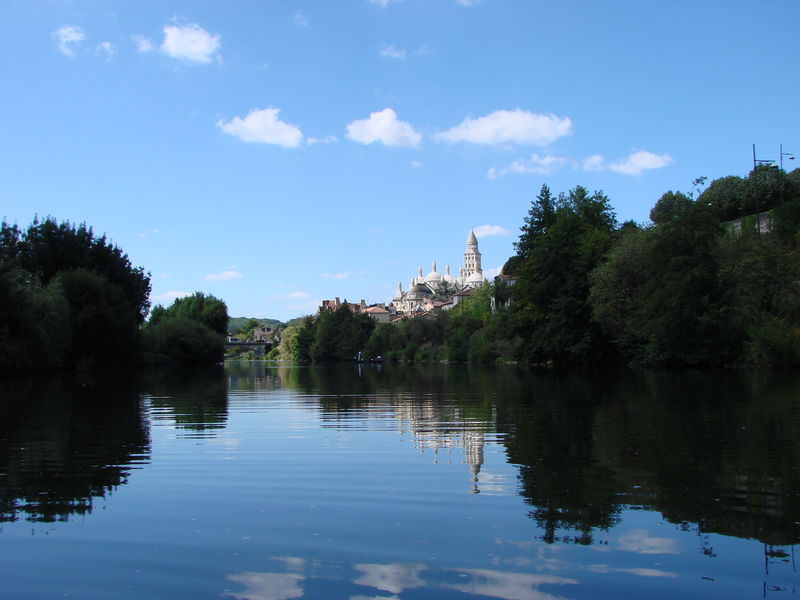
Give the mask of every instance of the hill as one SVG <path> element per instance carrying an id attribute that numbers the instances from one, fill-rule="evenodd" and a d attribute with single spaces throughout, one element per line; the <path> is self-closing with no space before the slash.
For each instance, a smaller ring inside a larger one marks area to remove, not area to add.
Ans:
<path id="1" fill-rule="evenodd" d="M 274 329 L 277 327 L 285 327 L 287 324 L 275 319 L 243 317 L 230 317 L 228 324 L 228 332 L 236 332 L 240 327 L 252 319 L 258 321 L 261 326 L 266 325 Z"/>

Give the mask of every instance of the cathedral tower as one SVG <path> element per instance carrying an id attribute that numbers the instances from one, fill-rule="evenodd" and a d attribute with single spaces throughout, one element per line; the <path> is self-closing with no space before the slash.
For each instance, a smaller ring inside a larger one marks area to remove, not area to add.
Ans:
<path id="1" fill-rule="evenodd" d="M 473 230 L 471 230 L 468 236 L 464 258 L 463 276 L 467 278 L 476 273 L 482 275 L 481 258 L 481 254 L 478 250 L 478 242 Z"/>

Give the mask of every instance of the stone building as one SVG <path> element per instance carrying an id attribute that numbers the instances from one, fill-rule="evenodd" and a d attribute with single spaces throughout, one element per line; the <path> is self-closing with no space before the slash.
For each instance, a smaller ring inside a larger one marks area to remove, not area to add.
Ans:
<path id="1" fill-rule="evenodd" d="M 479 287 L 485 282 L 481 262 L 481 254 L 478 248 L 478 242 L 473 230 L 469 232 L 462 266 L 459 270 L 459 274 L 455 277 L 450 274 L 450 266 L 446 265 L 444 274 L 440 274 L 437 270 L 437 263 L 433 261 L 431 270 L 427 275 L 423 275 L 422 267 L 419 267 L 417 276 L 411 278 L 408 290 L 404 291 L 400 282 L 394 297 L 388 308 L 398 314 L 404 314 L 410 316 L 435 310 L 446 310 L 454 305 L 453 297 L 461 292 Z"/>

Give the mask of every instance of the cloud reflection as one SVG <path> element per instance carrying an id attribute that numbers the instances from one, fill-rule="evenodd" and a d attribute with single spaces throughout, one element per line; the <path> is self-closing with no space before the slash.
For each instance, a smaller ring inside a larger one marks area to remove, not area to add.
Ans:
<path id="1" fill-rule="evenodd" d="M 636 529 L 629 532 L 618 539 L 620 549 L 635 552 L 641 554 L 678 554 L 677 543 L 675 539 L 663 537 L 651 537 L 646 529 Z"/>
<path id="2" fill-rule="evenodd" d="M 445 584 L 441 586 L 470 594 L 485 596 L 507 600 L 555 600 L 562 597 L 539 591 L 538 587 L 545 584 L 578 584 L 577 580 L 551 575 L 539 575 L 480 569 L 458 569 L 457 572 L 471 576 L 470 580 L 463 583 L 453 584 Z"/>
<path id="3" fill-rule="evenodd" d="M 245 590 L 240 593 L 225 592 L 221 595 L 234 598 L 238 600 L 289 600 L 302 597 L 304 592 L 299 583 L 306 578 L 300 575 L 288 573 L 275 573 L 245 572 L 240 574 L 228 575 L 226 579 L 245 585 Z"/>
<path id="4" fill-rule="evenodd" d="M 628 573 L 642 577 L 655 578 L 655 577 L 670 578 L 678 578 L 676 573 L 647 568 L 615 568 L 602 564 L 596 564 L 589 567 L 590 571 L 598 573 L 609 573 L 613 572 L 624 573 Z"/>
<path id="5" fill-rule="evenodd" d="M 352 582 L 356 584 L 373 587 L 385 591 L 397 594 L 406 589 L 418 588 L 424 586 L 425 582 L 419 577 L 419 573 L 427 569 L 426 565 L 416 564 L 394 563 L 390 564 L 355 564 L 353 568 L 364 573 Z"/>

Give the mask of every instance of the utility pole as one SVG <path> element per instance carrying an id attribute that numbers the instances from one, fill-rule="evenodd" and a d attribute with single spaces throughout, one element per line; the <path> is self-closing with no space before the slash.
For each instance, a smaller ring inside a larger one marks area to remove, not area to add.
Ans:
<path id="1" fill-rule="evenodd" d="M 780 168 L 783 172 L 783 157 L 785 156 L 790 160 L 794 160 L 794 157 L 795 158 L 793 153 L 783 152 L 782 145 L 781 143 L 780 146 Z"/>
<path id="2" fill-rule="evenodd" d="M 752 145 L 753 153 L 753 162 L 754 166 L 753 173 L 753 186 L 755 194 L 756 212 L 756 231 L 759 236 L 761 232 L 759 208 L 759 196 L 756 187 L 758 171 L 757 170 L 758 166 L 765 165 L 774 165 L 776 161 L 769 159 L 756 159 L 756 149 L 755 144 Z M 782 151 L 782 143 L 781 145 L 781 153 Z"/>

